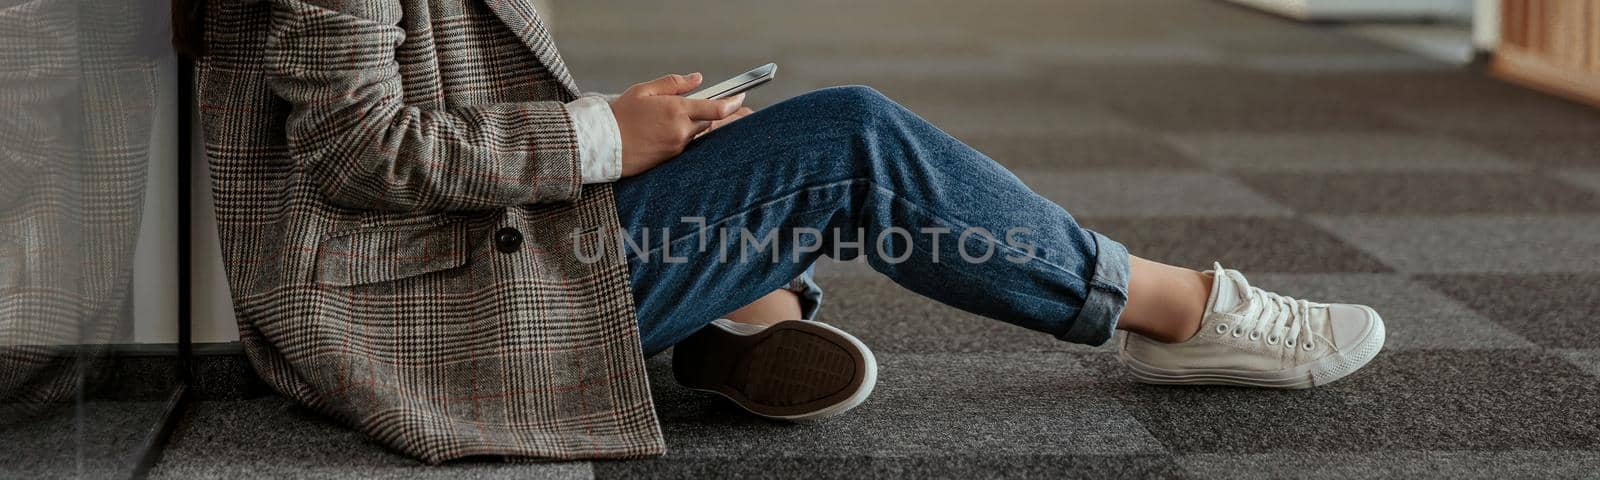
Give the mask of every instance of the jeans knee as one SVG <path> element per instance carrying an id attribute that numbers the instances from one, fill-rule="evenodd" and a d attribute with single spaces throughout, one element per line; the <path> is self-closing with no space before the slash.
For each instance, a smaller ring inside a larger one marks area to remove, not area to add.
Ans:
<path id="1" fill-rule="evenodd" d="M 901 143 L 893 140 L 910 133 L 904 130 L 913 114 L 874 89 L 857 85 L 833 87 L 816 90 L 779 103 L 761 112 L 766 121 L 792 128 L 790 137 L 807 139 L 807 149 L 817 161 L 807 166 L 814 175 L 840 177 L 885 171 L 883 162 L 900 162 L 916 160 L 907 156 L 883 155 L 886 148 L 891 150 Z"/>
<path id="2" fill-rule="evenodd" d="M 873 88 L 859 85 L 851 85 L 825 88 L 811 92 L 803 96 L 807 101 L 826 111 L 832 112 L 837 116 L 865 122 L 896 112 L 900 109 L 893 101 Z"/>
<path id="3" fill-rule="evenodd" d="M 891 100 L 876 90 L 868 86 L 860 85 L 848 85 L 827 88 L 818 90 L 817 93 L 826 97 L 831 101 L 841 105 L 870 108 L 879 107 L 892 104 Z"/>

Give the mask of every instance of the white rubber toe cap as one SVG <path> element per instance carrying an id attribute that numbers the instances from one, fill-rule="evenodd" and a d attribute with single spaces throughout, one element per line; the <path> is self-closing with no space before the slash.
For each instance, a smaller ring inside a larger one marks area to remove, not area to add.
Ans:
<path id="1" fill-rule="evenodd" d="M 1328 306 L 1330 316 L 1329 320 L 1335 346 L 1342 349 L 1353 345 L 1365 338 L 1379 320 L 1377 313 L 1370 308 L 1362 305 L 1342 304 L 1333 304 Z"/>

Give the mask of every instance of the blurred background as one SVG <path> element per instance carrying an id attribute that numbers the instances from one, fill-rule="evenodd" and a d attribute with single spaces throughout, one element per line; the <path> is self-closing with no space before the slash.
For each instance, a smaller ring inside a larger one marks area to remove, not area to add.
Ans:
<path id="1" fill-rule="evenodd" d="M 1124 378 L 1110 348 L 1072 345 L 935 304 L 879 278 L 861 264 L 825 262 L 817 273 L 829 296 L 821 317 L 863 338 L 885 368 L 872 401 L 842 420 L 808 428 L 759 421 L 718 400 L 674 385 L 667 355 L 651 359 L 655 395 L 671 453 L 648 461 L 539 464 L 473 463 L 428 470 L 271 393 L 240 354 L 213 224 L 204 157 L 184 115 L 193 106 L 177 60 L 163 48 L 165 7 L 104 17 L 82 0 L 0 0 L 0 106 L 4 107 L 0 186 L 0 477 L 723 477 L 1158 477 L 1239 478 L 1390 476 L 1427 477 L 1590 477 L 1600 469 L 1600 259 L 1600 0 L 844 0 L 740 1 L 555 0 L 536 2 L 581 88 L 613 93 L 666 73 L 703 72 L 711 82 L 775 61 L 780 74 L 746 102 L 755 108 L 834 84 L 868 84 L 1015 171 L 1027 184 L 1141 256 L 1199 269 L 1218 260 L 1287 295 L 1370 302 L 1390 324 L 1389 349 L 1361 374 L 1311 393 L 1151 388 Z"/>

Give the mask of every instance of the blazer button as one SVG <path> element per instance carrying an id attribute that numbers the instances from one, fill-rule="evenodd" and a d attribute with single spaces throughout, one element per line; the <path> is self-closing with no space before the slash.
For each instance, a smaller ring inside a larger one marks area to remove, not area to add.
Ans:
<path id="1" fill-rule="evenodd" d="M 506 227 L 498 230 L 495 234 L 494 239 L 497 250 L 503 253 L 513 253 L 518 251 L 523 240 L 523 236 L 517 229 L 510 227 Z"/>

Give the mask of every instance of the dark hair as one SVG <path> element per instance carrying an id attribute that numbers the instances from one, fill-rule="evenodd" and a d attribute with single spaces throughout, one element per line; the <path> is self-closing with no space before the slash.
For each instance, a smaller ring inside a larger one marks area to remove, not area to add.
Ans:
<path id="1" fill-rule="evenodd" d="M 172 43 L 179 54 L 193 59 L 197 59 L 204 56 L 206 51 L 204 22 L 206 11 L 206 0 L 172 0 L 171 7 Z"/>

